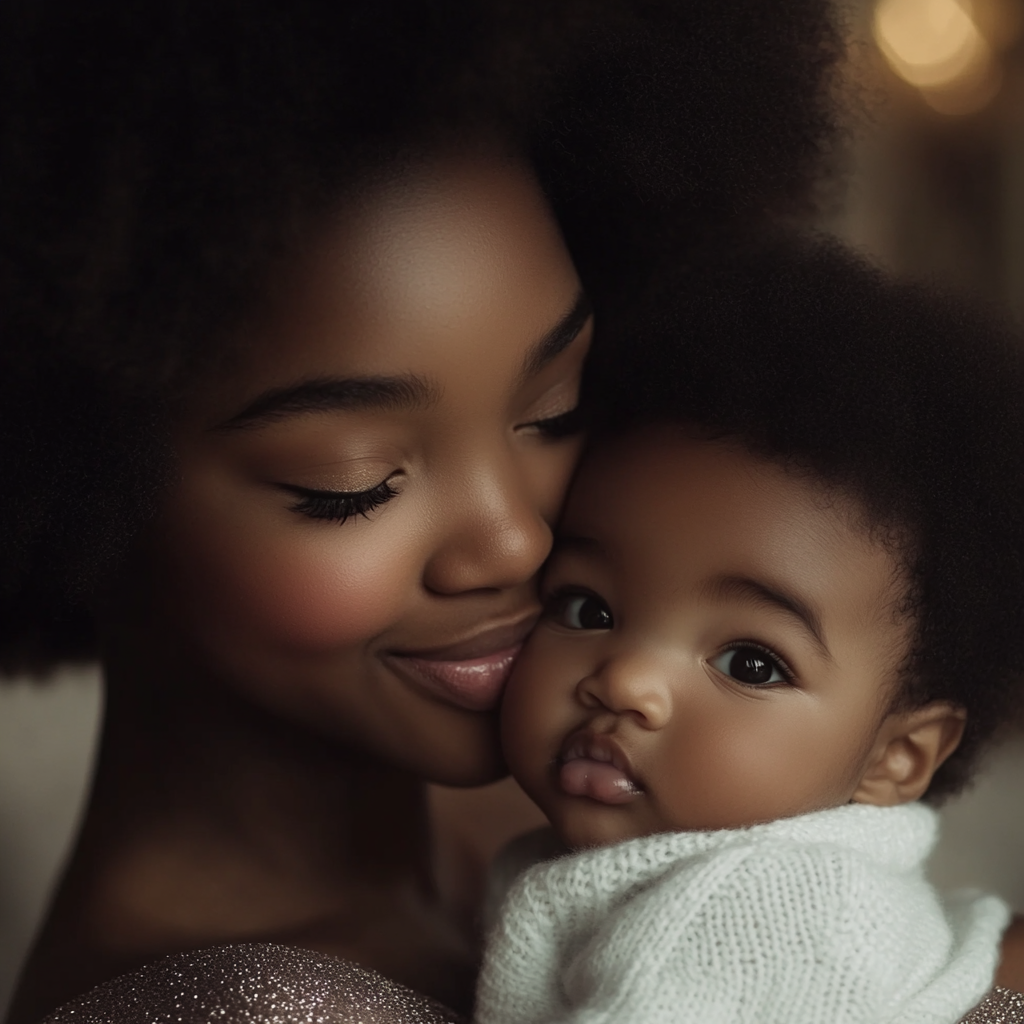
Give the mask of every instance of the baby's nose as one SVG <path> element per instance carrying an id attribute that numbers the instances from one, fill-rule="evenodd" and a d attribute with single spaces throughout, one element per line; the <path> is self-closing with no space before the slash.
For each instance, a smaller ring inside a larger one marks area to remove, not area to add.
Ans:
<path id="1" fill-rule="evenodd" d="M 590 707 L 603 707 L 616 714 L 633 716 L 643 727 L 653 730 L 661 729 L 668 723 L 672 713 L 672 673 L 670 667 L 655 656 L 626 652 L 609 658 L 593 673 L 578 684 L 577 693 L 581 702 Z"/>

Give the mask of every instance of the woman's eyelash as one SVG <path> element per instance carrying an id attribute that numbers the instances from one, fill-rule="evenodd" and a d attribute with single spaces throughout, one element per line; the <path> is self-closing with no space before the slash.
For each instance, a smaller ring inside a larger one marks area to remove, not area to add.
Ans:
<path id="1" fill-rule="evenodd" d="M 547 439 L 559 439 L 579 433 L 585 425 L 582 407 L 578 405 L 572 409 L 553 417 L 534 421 L 526 425 L 536 428 Z"/>
<path id="2" fill-rule="evenodd" d="M 313 519 L 343 522 L 355 516 L 367 516 L 370 512 L 386 503 L 398 494 L 388 478 L 377 485 L 364 491 L 348 492 L 310 489 L 291 485 L 281 485 L 284 489 L 300 499 L 290 506 L 290 510 Z"/>

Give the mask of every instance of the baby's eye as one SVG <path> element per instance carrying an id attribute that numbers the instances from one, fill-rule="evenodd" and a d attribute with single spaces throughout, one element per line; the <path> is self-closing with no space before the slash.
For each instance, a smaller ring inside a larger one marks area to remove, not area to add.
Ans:
<path id="1" fill-rule="evenodd" d="M 607 630 L 613 627 L 613 618 L 607 603 L 597 595 L 584 593 L 563 593 L 555 596 L 549 605 L 547 616 L 568 629 L 581 630 Z"/>
<path id="2" fill-rule="evenodd" d="M 764 686 L 791 682 L 792 678 L 790 671 L 781 660 L 764 648 L 751 644 L 737 644 L 710 660 L 710 665 L 746 686 Z"/>

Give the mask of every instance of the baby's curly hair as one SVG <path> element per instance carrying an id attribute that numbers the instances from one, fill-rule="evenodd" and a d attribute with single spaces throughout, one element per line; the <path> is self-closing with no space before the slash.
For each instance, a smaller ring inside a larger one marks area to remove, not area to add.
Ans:
<path id="1" fill-rule="evenodd" d="M 155 507 L 172 458 L 167 439 L 175 401 L 210 366 L 274 266 L 300 245 L 363 174 L 448 142 L 497 138 L 529 159 L 551 199 L 586 284 L 595 292 L 627 275 L 669 238 L 710 236 L 724 223 L 790 213 L 806 201 L 838 134 L 834 88 L 843 44 L 830 6 L 817 0 L 433 0 L 6 0 L 0 7 L 0 472 L 0 665 L 8 672 L 93 654 L 95 638 L 87 597 Z"/>
<path id="2" fill-rule="evenodd" d="M 661 270 L 639 306 L 623 307 L 605 321 L 604 349 L 592 377 L 607 402 L 605 428 L 614 434 L 651 422 L 681 422 L 737 441 L 753 452 L 852 496 L 861 506 L 872 534 L 893 548 L 908 581 L 901 611 L 915 624 L 911 648 L 899 670 L 898 704 L 911 707 L 946 700 L 968 711 L 964 741 L 933 778 L 927 797 L 935 802 L 963 788 L 986 741 L 1017 714 L 1024 692 L 1024 340 L 1014 328 L 946 293 L 892 279 L 834 242 L 775 238 L 732 259 Z"/>

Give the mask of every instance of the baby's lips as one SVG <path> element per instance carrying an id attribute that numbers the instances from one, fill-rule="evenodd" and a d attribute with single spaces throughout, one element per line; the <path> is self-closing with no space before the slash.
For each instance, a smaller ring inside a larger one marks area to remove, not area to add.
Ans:
<path id="1" fill-rule="evenodd" d="M 559 781 L 564 792 L 571 796 L 583 796 L 604 803 L 614 805 L 628 803 L 640 796 L 643 792 L 629 776 L 610 762 L 584 758 L 577 758 L 563 763 L 559 773 Z"/>

